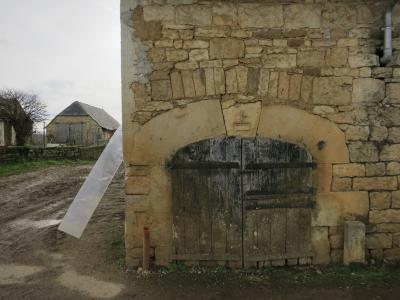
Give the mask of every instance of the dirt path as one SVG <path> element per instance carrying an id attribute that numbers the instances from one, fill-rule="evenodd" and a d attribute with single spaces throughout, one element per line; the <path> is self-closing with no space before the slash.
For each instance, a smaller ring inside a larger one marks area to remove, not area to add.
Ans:
<path id="1" fill-rule="evenodd" d="M 123 257 L 123 206 L 122 173 L 112 183 L 106 195 L 106 201 L 102 202 L 92 219 L 82 239 L 78 240 L 57 231 L 56 228 L 90 170 L 91 165 L 84 166 L 59 166 L 28 173 L 0 178 L 0 299 L 70 299 L 107 298 L 114 297 L 121 293 L 125 286 L 117 282 L 108 282 L 109 274 L 120 274 L 121 270 L 118 265 Z M 100 273 L 96 278 L 91 274 Z M 110 267 L 116 269 L 111 272 Z"/>
<path id="2" fill-rule="evenodd" d="M 122 171 L 114 180 L 92 219 L 82 238 L 78 240 L 57 231 L 57 226 L 90 170 L 92 166 L 57 166 L 38 171 L 7 177 L 0 177 L 0 299 L 195 299 L 327 299 L 398 299 L 400 287 L 396 286 L 378 287 L 327 287 L 323 286 L 282 288 L 272 286 L 270 282 L 249 276 L 245 276 L 239 280 L 225 275 L 208 277 L 203 275 L 173 274 L 164 275 L 160 273 L 146 277 L 140 276 L 134 272 L 127 272 L 123 266 L 124 251 L 123 246 L 123 229 L 124 211 Z"/>

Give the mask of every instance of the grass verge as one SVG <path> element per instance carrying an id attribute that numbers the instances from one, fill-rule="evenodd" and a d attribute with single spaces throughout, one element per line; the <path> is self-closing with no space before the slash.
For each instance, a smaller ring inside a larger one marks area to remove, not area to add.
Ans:
<path id="1" fill-rule="evenodd" d="M 318 268 L 314 267 L 273 268 L 236 270 L 227 269 L 223 267 L 205 268 L 196 266 L 190 267 L 181 262 L 179 263 L 172 263 L 167 269 L 159 271 L 165 281 L 172 280 L 182 280 L 182 278 L 204 284 L 208 286 L 218 285 L 223 283 L 227 285 L 243 285 L 264 284 L 276 287 L 301 286 L 349 287 L 366 286 L 375 286 L 398 285 L 400 282 L 400 268 L 397 266 L 373 266 L 355 265 L 347 267 L 345 266 L 330 266 Z M 157 276 L 157 272 L 153 274 Z"/>
<path id="2" fill-rule="evenodd" d="M 38 160 L 36 161 L 29 161 L 13 163 L 5 164 L 0 164 L 0 177 L 5 176 L 14 175 L 28 172 L 42 169 L 53 166 L 68 165 L 73 165 L 94 164 L 96 161 L 82 160 Z"/>

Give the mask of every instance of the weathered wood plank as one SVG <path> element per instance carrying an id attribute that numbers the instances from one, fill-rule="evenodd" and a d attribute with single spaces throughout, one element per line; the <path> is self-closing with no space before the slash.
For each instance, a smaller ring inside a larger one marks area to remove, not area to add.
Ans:
<path id="1" fill-rule="evenodd" d="M 244 210 L 247 211 L 262 210 L 284 208 L 291 209 L 312 208 L 315 206 L 315 202 L 306 200 L 307 201 L 298 201 L 294 202 L 289 199 L 285 199 L 284 201 L 276 201 L 270 202 L 272 201 L 265 202 L 267 201 L 259 200 L 247 201 L 244 205 Z"/>
<path id="2" fill-rule="evenodd" d="M 284 162 L 279 162 L 275 163 L 269 162 L 261 163 L 263 162 L 260 162 L 256 163 L 248 163 L 245 167 L 246 170 L 268 169 L 274 169 L 279 168 L 288 169 L 303 168 L 307 169 L 312 168 L 316 168 L 316 163 L 310 162 L 288 162 L 290 163 Z"/>
<path id="3" fill-rule="evenodd" d="M 218 170 L 220 171 L 210 173 L 209 189 L 210 193 L 211 218 L 211 253 L 216 254 L 225 253 L 226 247 L 226 230 L 224 214 L 225 209 L 224 204 L 224 190 L 226 179 L 226 175 L 225 170 Z M 210 140 L 210 161 L 214 161 L 226 163 L 226 139 L 222 138 L 218 138 Z"/>
<path id="4" fill-rule="evenodd" d="M 293 255 L 287 254 L 275 255 L 257 256 L 249 257 L 246 261 L 257 262 L 266 261 L 264 262 L 271 261 L 279 260 L 296 259 L 301 259 L 303 265 L 310 261 L 313 255 L 311 252 L 307 254 L 307 257 L 303 258 L 299 258 L 297 254 Z"/>
<path id="5" fill-rule="evenodd" d="M 185 221 L 184 223 L 185 214 L 183 198 L 183 181 L 182 179 L 183 175 L 181 171 L 175 170 L 173 173 L 172 179 L 173 201 L 172 205 L 173 215 L 173 253 L 177 254 L 178 253 L 184 253 L 184 229 Z"/>
<path id="6" fill-rule="evenodd" d="M 200 217 L 199 213 L 200 207 L 197 197 L 197 191 L 198 187 L 195 183 L 197 180 L 196 172 L 186 170 L 182 170 L 183 176 L 183 198 L 185 210 L 184 227 L 184 236 L 185 234 L 184 249 L 185 247 L 184 253 L 199 253 L 199 243 L 198 234 L 199 230 L 198 228 L 200 221 Z"/>
<path id="7" fill-rule="evenodd" d="M 192 222 L 198 224 L 193 224 L 193 226 L 197 226 L 198 231 L 192 233 L 198 238 L 198 249 L 194 248 L 187 253 L 209 253 L 211 250 L 211 229 L 210 224 L 211 216 L 209 204 L 209 181 L 210 171 L 206 169 L 198 169 L 187 169 L 186 172 L 194 174 L 193 183 L 191 183 L 195 186 L 196 198 L 196 204 L 198 209 L 193 211 L 193 215 Z M 190 156 L 191 162 L 189 163 L 209 161 L 210 149 L 210 141 L 202 141 L 204 142 L 192 144 L 189 150 L 186 151 L 186 155 Z M 196 217 L 197 214 L 198 220 Z"/>
<path id="8" fill-rule="evenodd" d="M 227 252 L 242 257 L 242 250 L 243 244 L 242 239 L 243 231 L 242 198 L 242 187 L 240 170 L 237 169 L 231 170 L 227 182 L 227 188 L 228 186 L 225 202 L 226 200 L 226 206 L 229 207 L 229 223 L 227 219 Z M 239 138 L 227 137 L 231 141 L 227 143 L 226 150 L 226 154 L 227 160 L 241 163 L 241 152 L 242 140 Z M 241 260 L 238 266 L 236 261 L 235 263 L 229 262 L 234 267 L 239 267 L 243 264 Z"/>
<path id="9" fill-rule="evenodd" d="M 299 209 L 287 209 L 287 216 L 286 239 L 286 252 L 290 254 L 297 254 L 301 256 L 300 254 L 303 249 L 301 249 L 301 239 L 303 239 L 301 228 L 299 228 L 303 220 Z"/>
<path id="10" fill-rule="evenodd" d="M 211 253 L 211 248 L 212 250 L 211 243 L 211 209 L 209 205 L 209 172 L 205 171 L 201 171 L 198 180 L 198 184 L 200 188 L 198 190 L 198 198 L 200 203 L 199 216 L 200 214 L 199 231 L 199 253 L 204 254 Z"/>
<path id="11" fill-rule="evenodd" d="M 218 172 L 220 173 L 211 175 L 210 190 L 212 191 L 210 194 L 212 198 L 211 200 L 212 210 L 212 218 L 211 222 L 212 234 L 212 252 L 216 254 L 221 253 L 225 253 L 226 247 L 226 233 L 225 216 L 224 193 L 223 189 L 225 185 L 226 175 L 222 172 Z"/>
<path id="12" fill-rule="evenodd" d="M 271 227 L 271 255 L 281 255 L 287 252 L 285 248 L 286 242 L 286 209 L 271 209 L 272 216 Z"/>
<path id="13" fill-rule="evenodd" d="M 211 161 L 209 162 L 189 162 L 185 163 L 179 162 L 174 164 L 169 167 L 172 169 L 191 169 L 195 170 L 204 169 L 234 169 L 240 169 L 240 164 L 236 162 L 217 162 Z"/>
<path id="14" fill-rule="evenodd" d="M 254 267 L 257 266 L 249 262 L 246 258 L 254 256 L 259 256 L 260 254 L 258 239 L 258 214 L 256 210 L 250 211 L 243 209 L 243 247 L 244 263 L 246 267 Z M 256 140 L 252 139 L 246 139 L 242 141 L 242 167 L 249 161 L 255 162 L 256 157 Z M 243 194 L 250 190 L 258 189 L 260 184 L 259 179 L 259 174 L 257 169 L 257 171 L 242 173 L 242 182 Z M 242 206 L 243 207 L 247 204 L 243 203 Z M 244 194 L 242 197 L 242 202 L 243 200 Z"/>
<path id="15" fill-rule="evenodd" d="M 272 250 L 271 249 L 272 245 L 271 236 L 271 223 L 273 219 L 273 213 L 272 211 L 268 209 L 269 210 L 258 210 L 258 219 L 259 217 L 258 226 L 258 237 L 260 248 L 260 254 L 266 257 L 271 254 Z"/>
<path id="16" fill-rule="evenodd" d="M 213 254 L 198 254 L 194 253 L 192 254 L 175 254 L 171 255 L 171 259 L 175 260 L 179 260 L 190 261 L 188 260 L 195 261 L 205 261 L 209 260 L 216 261 L 241 261 L 241 256 L 239 256 L 233 255 L 229 253 Z"/>
<path id="17" fill-rule="evenodd" d="M 226 232 L 226 252 L 235 255 L 242 257 L 242 227 L 243 229 L 242 220 L 242 200 L 241 193 L 240 174 L 240 170 L 231 170 L 227 178 L 226 182 L 226 186 L 225 207 L 227 208 L 227 212 L 225 216 Z"/>

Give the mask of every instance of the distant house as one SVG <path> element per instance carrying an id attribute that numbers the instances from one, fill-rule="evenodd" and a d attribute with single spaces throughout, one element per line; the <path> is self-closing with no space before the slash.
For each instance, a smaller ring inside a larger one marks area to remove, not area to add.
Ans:
<path id="1" fill-rule="evenodd" d="M 15 131 L 9 120 L 8 120 L 0 115 L 0 147 L 4 147 L 16 145 L 16 136 Z"/>
<path id="2" fill-rule="evenodd" d="M 111 138 L 116 129 L 120 126 L 118 122 L 104 110 L 81 102 L 75 101 L 55 117 L 47 126 L 47 138 L 50 143 L 78 145 L 95 145 L 102 144 Z"/>
<path id="3" fill-rule="evenodd" d="M 10 104 L 6 103 L 6 101 L 8 102 L 13 100 L 4 99 L 0 98 L 0 147 L 4 147 L 16 145 L 16 134 L 14 128 L 11 123 L 10 119 L 7 112 L 5 110 L 8 105 Z"/>

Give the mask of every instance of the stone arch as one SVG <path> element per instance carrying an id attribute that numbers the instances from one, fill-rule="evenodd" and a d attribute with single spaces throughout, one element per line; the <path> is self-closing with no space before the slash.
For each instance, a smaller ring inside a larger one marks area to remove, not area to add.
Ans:
<path id="1" fill-rule="evenodd" d="M 156 117 L 144 125 L 135 135 L 133 144 L 133 150 L 126 161 L 131 165 L 164 165 L 166 160 L 182 147 L 200 140 L 226 135 L 250 136 L 255 135 L 262 137 L 282 140 L 304 146 L 312 155 L 319 166 L 315 176 L 319 192 L 330 192 L 332 176 L 332 163 L 349 163 L 349 155 L 344 133 L 331 121 L 299 109 L 284 105 L 275 105 L 261 107 L 261 103 L 238 104 L 227 108 L 221 107 L 219 101 L 207 100 L 190 104 L 184 107 L 171 110 Z M 249 113 L 249 131 L 235 131 L 231 122 L 233 113 L 240 114 L 244 112 Z"/>
<path id="2" fill-rule="evenodd" d="M 220 103 L 215 100 L 206 100 L 199 102 L 193 103 L 183 107 L 173 109 L 158 116 L 151 120 L 140 128 L 136 135 L 135 133 L 133 150 L 128 159 L 129 162 L 136 161 L 140 163 L 144 162 L 154 164 L 160 163 L 163 164 L 165 159 L 171 156 L 180 148 L 188 144 L 204 139 L 226 135 L 226 131 Z"/>
<path id="3" fill-rule="evenodd" d="M 276 105 L 272 106 L 266 106 L 262 108 L 257 135 L 272 138 L 280 139 L 298 144 L 304 145 L 317 161 L 319 164 L 340 163 L 349 163 L 349 155 L 344 133 L 333 122 L 318 116 L 296 108 L 284 105 Z"/>
<path id="4" fill-rule="evenodd" d="M 333 122 L 318 116 L 293 107 L 281 105 L 263 107 L 261 112 L 257 135 L 272 138 L 283 140 L 304 146 L 312 155 L 318 166 L 314 178 L 319 193 L 331 191 L 332 173 L 332 163 L 349 163 L 349 154 L 344 134 Z"/>
<path id="5" fill-rule="evenodd" d="M 156 263 L 162 265 L 168 264 L 170 260 L 172 225 L 171 216 L 171 207 L 172 197 L 170 177 L 165 165 L 168 159 L 174 155 L 177 150 L 189 144 L 202 140 L 228 135 L 258 136 L 268 138 L 277 139 L 301 145 L 311 153 L 318 165 L 315 176 L 318 193 L 326 193 L 317 198 L 317 203 L 324 201 L 337 210 L 335 215 L 326 223 L 318 216 L 326 214 L 326 209 L 322 206 L 318 208 L 318 212 L 313 218 L 313 226 L 334 226 L 342 216 L 343 207 L 336 204 L 345 200 L 343 195 L 332 195 L 331 191 L 332 163 L 349 163 L 349 156 L 343 132 L 331 121 L 293 107 L 283 105 L 261 106 L 261 103 L 239 104 L 224 107 L 218 100 L 207 100 L 193 103 L 181 108 L 176 108 L 160 115 L 151 120 L 140 128 L 133 138 L 133 150 L 126 154 L 125 160 L 127 164 L 126 191 L 127 196 L 126 233 L 126 247 L 128 263 L 135 264 L 134 252 L 135 247 L 141 247 L 141 227 L 146 224 L 152 227 L 152 237 L 156 253 Z M 231 130 L 232 117 L 227 114 L 228 110 L 238 113 L 247 112 L 250 130 L 244 132 Z M 329 257 L 329 249 L 324 252 L 325 257 Z M 253 109 L 246 109 L 250 104 Z M 357 211 L 359 206 L 351 209 Z"/>
<path id="6" fill-rule="evenodd" d="M 233 132 L 224 124 L 227 117 L 223 112 L 229 109 L 222 109 L 219 101 L 207 100 L 190 104 L 184 107 L 171 110 L 156 117 L 144 125 L 135 133 L 133 151 L 127 154 L 129 162 L 146 162 L 157 163 L 169 157 L 182 147 L 188 144 L 204 139 L 216 137 Z M 284 140 L 302 145 L 315 157 L 318 163 L 349 163 L 349 156 L 344 134 L 333 122 L 318 116 L 296 108 L 284 105 L 260 106 L 256 110 L 252 109 L 251 117 L 257 124 L 256 135 L 264 137 Z M 254 104 L 237 104 L 237 112 L 246 111 L 246 106 Z M 239 131 L 234 135 L 242 135 Z"/>

